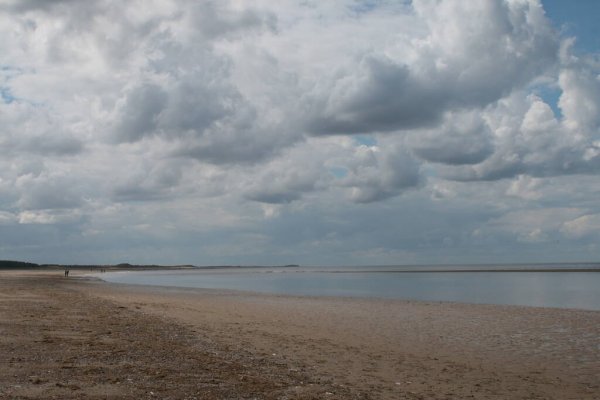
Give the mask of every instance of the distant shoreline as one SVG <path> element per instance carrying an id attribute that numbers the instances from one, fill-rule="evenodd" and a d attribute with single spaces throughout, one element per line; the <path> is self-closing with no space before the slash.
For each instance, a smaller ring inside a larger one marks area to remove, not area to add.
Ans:
<path id="1" fill-rule="evenodd" d="M 600 262 L 535 263 L 493 264 L 440 264 L 430 265 L 424 264 L 402 265 L 342 266 L 307 266 L 296 264 L 274 265 L 213 265 L 199 266 L 190 264 L 172 265 L 146 264 L 132 264 L 126 263 L 110 264 L 41 264 L 10 260 L 0 260 L 0 270 L 12 269 L 39 270 L 69 269 L 81 270 L 133 271 L 164 270 L 209 270 L 260 269 L 268 268 L 279 269 L 287 268 L 294 269 L 308 268 L 312 272 L 337 273 L 462 273 L 470 272 L 474 273 L 491 272 L 495 273 L 516 272 L 600 272 Z M 567 265 L 576 266 L 572 268 L 560 268 Z M 346 268 L 338 271 L 336 268 Z"/>
<path id="2" fill-rule="evenodd" d="M 346 271 L 313 271 L 316 272 L 339 273 L 466 273 L 473 272 L 477 273 L 488 272 L 498 273 L 515 272 L 594 272 L 600 272 L 600 267 L 595 267 L 591 268 L 575 268 L 571 269 L 567 268 L 559 268 L 555 269 L 551 268 L 544 268 L 537 269 L 533 268 L 515 269 L 510 269 L 506 268 L 500 269 L 450 269 L 446 270 L 442 269 L 410 270 L 368 270 Z"/>

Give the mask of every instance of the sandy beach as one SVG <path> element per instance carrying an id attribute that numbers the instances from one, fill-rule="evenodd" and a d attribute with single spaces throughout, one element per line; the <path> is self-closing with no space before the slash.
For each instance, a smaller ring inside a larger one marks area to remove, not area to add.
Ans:
<path id="1" fill-rule="evenodd" d="M 64 398 L 270 399 L 600 399 L 600 312 L 541 308 L 341 298 L 311 298 L 209 290 L 174 289 L 110 284 L 76 275 L 65 279 L 59 271 L 39 272 L 0 271 L 0 398 L 29 399 Z"/>

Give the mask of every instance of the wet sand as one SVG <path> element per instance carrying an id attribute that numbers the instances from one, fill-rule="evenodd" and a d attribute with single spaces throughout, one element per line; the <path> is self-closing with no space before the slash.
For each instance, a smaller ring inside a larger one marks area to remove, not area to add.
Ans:
<path id="1" fill-rule="evenodd" d="M 76 276 L 66 279 L 57 272 L 40 273 L 0 272 L 0 398 L 40 398 L 314 399 L 600 399 L 600 312 L 596 311 L 359 299 L 295 297 L 223 291 L 155 288 L 109 284 Z"/>

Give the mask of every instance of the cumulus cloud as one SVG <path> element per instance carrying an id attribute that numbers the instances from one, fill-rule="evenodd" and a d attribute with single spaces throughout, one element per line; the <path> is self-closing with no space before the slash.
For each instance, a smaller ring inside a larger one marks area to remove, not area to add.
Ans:
<path id="1" fill-rule="evenodd" d="M 145 136 L 155 134 L 158 124 L 158 117 L 165 107 L 167 100 L 167 93 L 155 84 L 146 84 L 132 89 L 126 94 L 119 111 L 120 117 L 117 123 L 115 130 L 117 140 L 131 142 L 139 140 Z"/>
<path id="2" fill-rule="evenodd" d="M 335 196 L 342 196 L 353 202 L 360 203 L 370 203 L 396 196 L 421 184 L 419 165 L 412 155 L 400 146 L 396 144 L 370 146 L 346 139 L 331 138 L 327 140 L 312 139 L 296 145 L 285 153 L 282 158 L 278 158 L 259 168 L 259 172 L 250 174 L 245 182 L 245 197 L 252 200 L 272 204 L 288 203 L 301 199 L 304 194 L 329 192 Z"/>
<path id="3" fill-rule="evenodd" d="M 269 204 L 284 204 L 299 200 L 303 196 L 327 185 L 327 173 L 322 168 L 326 158 L 331 154 L 327 148 L 315 149 L 310 144 L 303 143 L 287 150 L 283 157 L 277 158 L 265 164 L 247 171 L 244 177 L 243 184 L 244 197 L 253 201 Z"/>
<path id="4" fill-rule="evenodd" d="M 67 209 L 76 208 L 84 203 L 80 193 L 76 192 L 76 187 L 72 186 L 67 178 L 49 178 L 44 175 L 34 177 L 30 175 L 25 175 L 18 178 L 16 182 L 17 187 L 22 194 L 18 202 L 18 206 L 22 209 L 29 210 L 62 209 Z"/>
<path id="5" fill-rule="evenodd" d="M 530 200 L 539 200 L 543 195 L 536 189 L 539 189 L 541 184 L 540 179 L 538 179 L 523 175 L 519 175 L 516 179 L 512 181 L 506 193 L 511 196 L 514 196 Z"/>
<path id="6" fill-rule="evenodd" d="M 600 71 L 596 57 L 573 50 L 573 40 L 560 37 L 537 0 L 370 2 L 345 1 L 271 2 L 159 0 L 137 1 L 9 0 L 0 4 L 0 151 L 0 240 L 18 255 L 25 246 L 57 254 L 62 244 L 46 242 L 44 237 L 63 239 L 88 257 L 102 258 L 108 249 L 119 249 L 114 254 L 127 255 L 129 242 L 138 245 L 138 257 L 151 242 L 156 255 L 180 259 L 211 254 L 215 260 L 226 260 L 225 249 L 239 249 L 239 262 L 251 251 L 261 261 L 258 248 L 280 257 L 309 251 L 335 263 L 351 251 L 367 262 L 405 256 L 417 261 L 422 247 L 444 261 L 443 250 L 459 256 L 472 243 L 543 245 L 559 237 L 572 242 L 589 240 L 597 229 L 596 176 L 600 168 Z M 558 93 L 558 101 L 544 94 L 548 88 Z M 367 225 L 370 235 L 356 233 Z"/>
<path id="7" fill-rule="evenodd" d="M 10 225 L 17 221 L 17 217 L 13 214 L 9 212 L 4 211 L 0 211 L 0 225 Z"/>
<path id="8" fill-rule="evenodd" d="M 398 195 L 408 189 L 417 187 L 420 183 L 419 168 L 418 164 L 409 153 L 401 148 L 386 148 L 382 149 L 378 147 L 359 146 L 355 151 L 355 157 L 347 166 L 347 176 L 341 181 L 341 185 L 350 188 L 350 198 L 354 201 L 360 203 L 370 203 Z"/>
<path id="9" fill-rule="evenodd" d="M 410 39 L 401 53 L 392 55 L 392 51 L 384 48 L 380 53 L 366 54 L 359 60 L 358 68 L 336 72 L 323 92 L 317 93 L 324 98 L 310 99 L 317 106 L 312 109 L 308 124 L 310 130 L 317 134 L 341 134 L 406 129 L 436 125 L 445 111 L 474 107 L 483 107 L 497 100 L 536 77 L 552 64 L 557 57 L 558 43 L 540 5 L 529 1 L 503 2 L 499 1 L 467 3 L 456 1 L 414 1 L 413 5 L 416 19 L 424 32 Z"/>
<path id="10" fill-rule="evenodd" d="M 112 197 L 117 201 L 139 201 L 158 200 L 168 198 L 174 196 L 176 191 L 181 189 L 179 186 L 183 174 L 182 170 L 183 166 L 180 162 L 163 162 L 154 163 L 142 162 L 136 169 L 129 174 L 118 181 L 113 189 Z"/>
<path id="11" fill-rule="evenodd" d="M 548 241 L 560 233 L 564 223 L 569 221 L 582 213 L 582 210 L 574 208 L 553 208 L 549 207 L 541 210 L 519 210 L 508 212 L 490 222 L 490 228 L 516 237 L 518 241 L 525 242 L 529 242 Z"/>
<path id="12" fill-rule="evenodd" d="M 559 84 L 562 90 L 559 101 L 559 105 L 564 116 L 564 122 L 567 129 L 588 136 L 596 136 L 600 127 L 600 81 L 598 77 L 600 73 L 600 63 L 596 59 L 588 57 L 578 57 L 572 54 L 573 41 L 566 41 L 561 52 L 562 66 L 559 76 Z"/>
<path id="13" fill-rule="evenodd" d="M 0 145 L 5 155 L 15 155 L 31 153 L 43 155 L 62 156 L 71 156 L 81 153 L 84 149 L 84 142 L 76 136 L 75 130 L 63 122 L 60 117 L 54 116 L 48 108 L 21 102 L 12 98 L 9 102 L 0 103 L 0 110 L 4 124 L 2 137 L 0 137 Z"/>
<path id="14" fill-rule="evenodd" d="M 430 162 L 454 165 L 471 164 L 479 164 L 494 152 L 492 134 L 489 127 L 478 112 L 456 114 L 452 113 L 447 115 L 443 123 L 434 129 L 422 130 L 412 134 L 409 138 L 409 143 L 416 155 L 425 160 Z"/>
<path id="15" fill-rule="evenodd" d="M 221 37 L 225 37 L 230 39 L 238 35 L 242 35 L 252 30 L 276 30 L 277 22 L 276 16 L 269 12 L 259 12 L 258 10 L 248 9 L 237 10 L 230 8 L 226 2 L 212 1 L 197 2 L 193 7 L 189 17 L 191 23 L 197 26 L 205 36 L 210 38 Z"/>
<path id="16" fill-rule="evenodd" d="M 600 167 L 600 144 L 593 130 L 582 131 L 569 129 L 567 120 L 559 121 L 548 104 L 535 97 L 531 97 L 525 102 L 518 100 L 511 104 L 512 100 L 500 102 L 499 107 L 490 113 L 491 128 L 494 132 L 493 140 L 495 151 L 479 164 L 446 169 L 443 175 L 451 179 L 466 180 L 492 180 L 515 177 L 523 174 L 535 177 L 544 177 L 579 174 L 593 174 L 598 172 Z M 511 112 L 501 109 L 508 106 Z"/>
<path id="17" fill-rule="evenodd" d="M 77 214 L 63 212 L 55 210 L 29 210 L 20 212 L 18 216 L 18 223 L 26 225 L 60 225 L 77 223 L 81 221 L 81 216 Z"/>
<path id="18" fill-rule="evenodd" d="M 204 162 L 219 164 L 252 163 L 267 157 L 296 139 L 290 139 L 291 134 L 279 125 L 267 125 L 260 115 L 258 107 L 241 93 L 232 77 L 232 62 L 227 56 L 216 51 L 215 46 L 220 40 L 234 40 L 237 34 L 273 29 L 275 20 L 272 15 L 248 9 L 237 11 L 223 3 L 205 2 L 192 6 L 188 13 L 180 18 L 178 22 L 189 28 L 184 32 L 179 34 L 164 29 L 149 36 L 144 45 L 153 54 L 140 65 L 138 76 L 144 76 L 142 81 L 130 84 L 123 90 L 115 105 L 113 129 L 113 139 L 119 142 L 133 142 L 157 136 L 172 144 L 172 156 L 193 158 Z"/>

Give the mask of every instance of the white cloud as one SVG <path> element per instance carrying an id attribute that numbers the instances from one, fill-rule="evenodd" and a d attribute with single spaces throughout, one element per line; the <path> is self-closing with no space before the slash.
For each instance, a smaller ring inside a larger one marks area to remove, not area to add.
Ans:
<path id="1" fill-rule="evenodd" d="M 590 57 L 579 58 L 571 54 L 572 41 L 566 41 L 561 52 L 563 65 L 559 77 L 559 82 L 562 92 L 559 101 L 559 105 L 563 113 L 565 125 L 569 130 L 584 136 L 597 135 L 600 124 L 600 61 Z"/>
<path id="2" fill-rule="evenodd" d="M 537 0 L 484 1 L 430 0 L 368 2 L 340 1 L 271 2 L 155 0 L 137 1 L 9 0 L 0 4 L 0 151 L 0 238 L 18 257 L 30 244 L 42 262 L 50 253 L 86 263 L 85 257 L 150 257 L 149 246 L 162 261 L 199 262 L 203 254 L 226 262 L 233 241 L 240 253 L 230 257 L 242 263 L 245 251 L 253 253 L 254 262 L 315 253 L 313 261 L 342 262 L 353 253 L 365 262 L 401 262 L 400 258 L 445 260 L 443 251 L 458 257 L 474 244 L 515 245 L 514 239 L 532 246 L 550 242 L 560 235 L 574 245 L 594 235 L 600 151 L 600 86 L 598 61 L 588 54 L 574 54 L 570 40 L 561 40 Z M 549 87 L 561 93 L 557 105 L 542 92 Z M 369 234 L 357 232 L 368 226 Z"/>
<path id="3" fill-rule="evenodd" d="M 539 189 L 541 185 L 540 179 L 532 178 L 524 175 L 520 175 L 512 181 L 506 193 L 507 195 L 519 197 L 523 199 L 530 200 L 539 200 L 543 195 L 536 189 Z"/>
<path id="4" fill-rule="evenodd" d="M 412 133 L 408 142 L 416 154 L 421 158 L 430 162 L 454 165 L 469 164 L 476 164 L 482 162 L 494 152 L 492 133 L 489 127 L 482 118 L 479 110 L 461 113 L 448 113 L 440 125 L 432 129 L 420 130 Z"/>
<path id="5" fill-rule="evenodd" d="M 600 214 L 591 214 L 589 215 L 585 215 L 566 222 L 562 225 L 561 231 L 566 235 L 572 237 L 579 238 L 587 236 L 592 236 L 596 237 L 600 235 Z"/>
<path id="6" fill-rule="evenodd" d="M 514 89 L 526 84 L 541 73 L 557 59 L 558 42 L 538 3 L 526 1 L 501 2 L 413 1 L 415 24 L 421 27 L 421 32 L 409 38 L 398 35 L 393 39 L 409 41 L 402 46 L 385 42 L 382 47 L 358 56 L 358 65 L 348 70 L 334 69 L 329 82 L 310 100 L 313 104 L 309 128 L 316 134 L 385 131 L 431 126 L 441 119 L 444 111 L 486 106 L 508 94 Z M 400 46 L 403 51 L 393 51 Z"/>
<path id="7" fill-rule="evenodd" d="M 341 185 L 351 188 L 350 198 L 354 201 L 360 203 L 368 203 L 396 196 L 408 189 L 417 187 L 420 182 L 418 164 L 408 152 L 399 147 L 388 147 L 384 148 L 360 146 L 356 149 L 354 158 L 347 165 L 348 175 L 341 181 Z"/>
<path id="8" fill-rule="evenodd" d="M 39 224 L 43 225 L 58 224 L 72 223 L 80 221 L 81 217 L 78 213 L 63 212 L 59 211 L 59 212 L 47 210 L 37 210 L 33 211 L 24 211 L 19 213 L 18 218 L 18 224 Z"/>
<path id="9" fill-rule="evenodd" d="M 16 222 L 17 220 L 16 216 L 10 212 L 0 211 L 0 225 L 10 225 Z"/>

